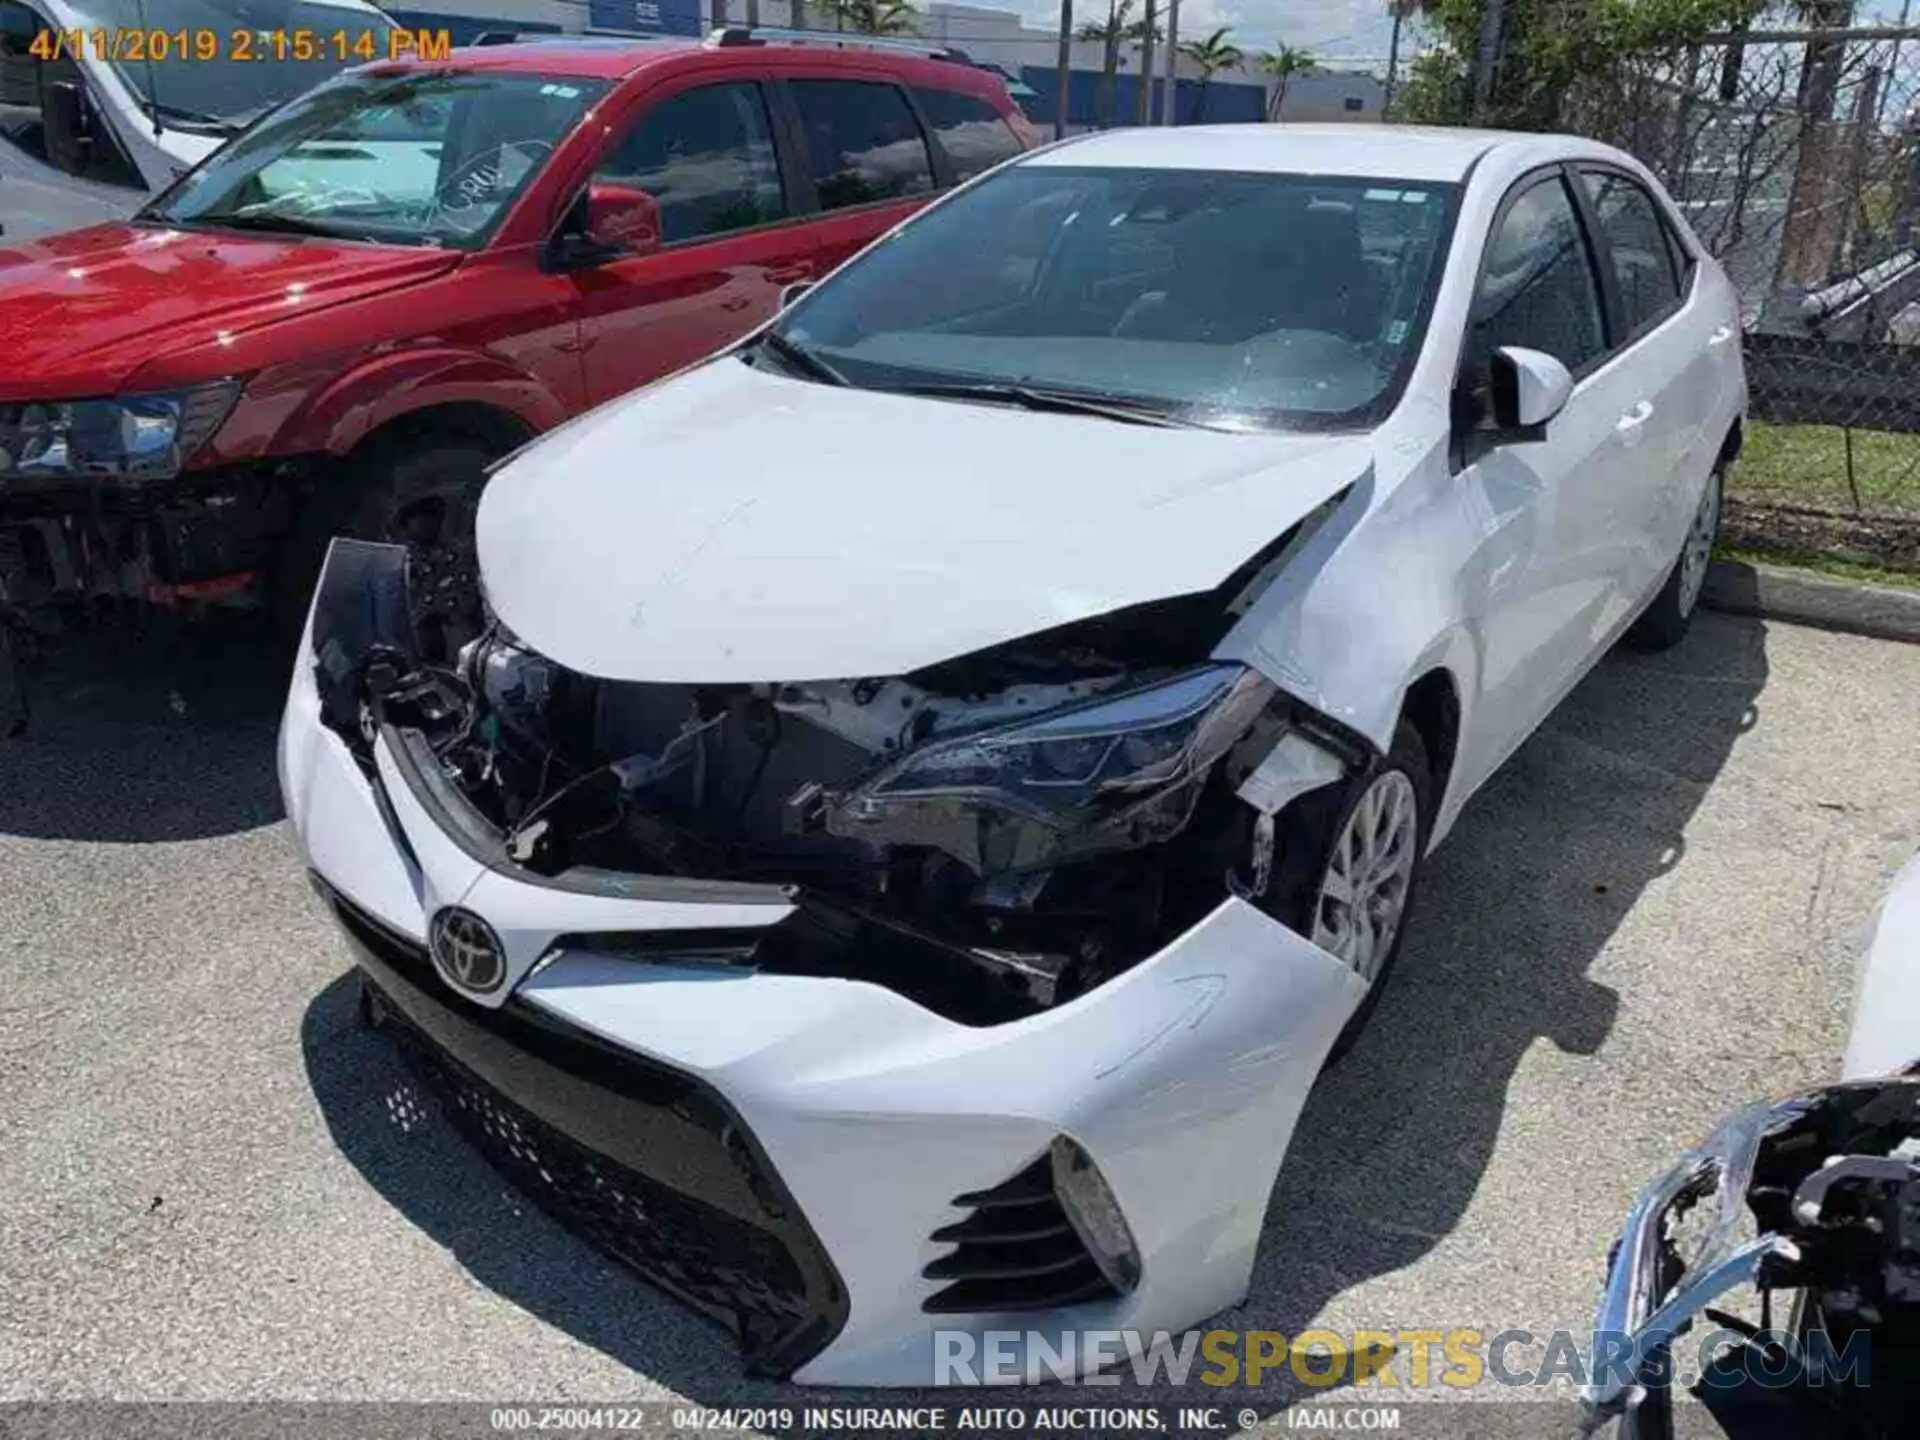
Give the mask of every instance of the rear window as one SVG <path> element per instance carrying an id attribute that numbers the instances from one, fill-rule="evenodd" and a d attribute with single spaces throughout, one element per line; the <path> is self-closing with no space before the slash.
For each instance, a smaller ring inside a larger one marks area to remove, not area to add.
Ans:
<path id="1" fill-rule="evenodd" d="M 992 105 L 973 96 L 947 90 L 916 88 L 913 97 L 951 162 L 956 181 L 964 181 L 1021 152 L 1022 146 L 1006 119 Z"/>
<path id="2" fill-rule="evenodd" d="M 931 193 L 934 182 L 927 142 L 902 91 L 890 84 L 854 81 L 798 80 L 788 83 L 805 138 L 807 158 L 822 210 L 830 210 Z"/>
<path id="3" fill-rule="evenodd" d="M 1640 185 L 1617 173 L 1586 171 L 1581 175 L 1604 236 L 1630 333 L 1636 334 L 1657 324 L 1680 299 L 1681 283 L 1668 230 L 1653 199 Z"/>

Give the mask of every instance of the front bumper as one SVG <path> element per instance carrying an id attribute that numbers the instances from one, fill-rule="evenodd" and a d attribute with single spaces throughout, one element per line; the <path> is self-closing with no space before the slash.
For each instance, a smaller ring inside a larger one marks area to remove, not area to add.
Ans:
<path id="1" fill-rule="evenodd" d="M 308 865 L 329 892 L 375 986 L 437 1065 L 454 1064 L 451 1111 L 523 1185 L 569 1192 L 553 1208 L 647 1277 L 734 1325 L 756 1366 L 821 1384 L 935 1384 L 941 1332 L 1017 1332 L 1016 1370 L 1025 1374 L 1034 1340 L 1063 1355 L 1078 1331 L 1185 1329 L 1244 1296 L 1273 1183 L 1301 1106 L 1330 1046 L 1365 991 L 1350 969 L 1250 906 L 1230 899 L 1178 940 L 1106 985 L 1054 1009 L 993 1027 L 957 1024 L 876 983 L 640 961 L 593 946 L 594 933 L 775 927 L 796 909 L 790 891 L 640 877 L 531 877 L 493 854 L 406 760 L 404 735 L 381 732 L 369 773 L 321 718 L 311 619 L 283 718 L 278 759 L 285 803 Z M 970 1218 L 956 1198 L 1001 1186 L 1028 1171 L 1058 1134 L 1073 1136 L 1101 1170 L 1138 1242 L 1142 1277 L 1130 1294 L 1056 1305 L 1044 1280 L 966 1314 L 925 1308 L 951 1284 L 956 1246 L 933 1235 Z M 507 955 L 508 983 L 481 1001 L 455 996 L 421 960 L 432 915 L 455 903 L 488 920 Z M 671 1143 L 658 1142 L 658 1106 L 632 1100 L 613 1077 L 636 1070 L 691 1097 L 697 1123 L 675 1105 Z M 549 1186 L 510 1153 L 523 1134 L 565 1154 L 566 1178 Z M 608 1204 L 609 1191 L 641 1191 L 637 1209 Z M 318 615 L 338 574 L 331 560 L 315 603 Z M 541 1049 L 563 1036 L 562 1059 Z M 343 643 L 331 623 L 321 645 Z"/>
<path id="2" fill-rule="evenodd" d="M 0 581 L 21 606 L 91 596 L 167 601 L 191 597 L 217 582 L 256 577 L 275 563 L 318 466 L 303 457 L 191 470 L 168 478 L 129 482 L 89 476 L 64 476 L 47 479 L 0 478 Z"/>

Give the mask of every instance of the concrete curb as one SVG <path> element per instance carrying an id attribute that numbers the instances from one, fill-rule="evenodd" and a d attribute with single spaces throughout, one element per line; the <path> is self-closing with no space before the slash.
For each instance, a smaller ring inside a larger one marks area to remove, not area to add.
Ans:
<path id="1" fill-rule="evenodd" d="M 1920 592 L 1872 585 L 1781 567 L 1718 560 L 1710 566 L 1702 594 L 1703 605 L 1732 614 L 1752 615 L 1878 638 L 1920 643 Z"/>

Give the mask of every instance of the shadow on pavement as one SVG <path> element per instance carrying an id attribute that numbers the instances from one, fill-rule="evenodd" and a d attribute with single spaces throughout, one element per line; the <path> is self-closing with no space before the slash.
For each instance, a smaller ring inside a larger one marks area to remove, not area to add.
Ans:
<path id="1" fill-rule="evenodd" d="M 1740 735 L 1757 723 L 1756 698 L 1768 680 L 1762 628 L 1754 623 L 1704 615 L 1684 645 L 1662 657 L 1616 656 L 1603 663 L 1475 800 L 1435 859 L 1394 982 L 1357 1049 L 1315 1088 L 1279 1178 L 1247 1301 L 1214 1324 L 1295 1334 L 1345 1288 L 1416 1262 L 1457 1227 L 1489 1163 L 1512 1076 L 1524 1052 L 1540 1038 L 1580 1056 L 1595 1053 L 1612 1028 L 1618 997 L 1586 973 L 1644 887 L 1679 860 L 1686 825 Z M 518 1197 L 439 1119 L 385 1041 L 355 1025 L 353 977 L 343 976 L 310 1004 L 301 1035 L 312 1086 L 335 1143 L 372 1186 L 497 1294 L 677 1393 L 707 1404 L 822 1404 L 832 1393 L 744 1380 L 732 1341 L 572 1239 Z M 1130 1381 L 1116 1390 L 1060 1392 L 1051 1403 L 1253 1404 L 1268 1415 L 1300 1394 L 1266 1383 L 1258 1391 L 1139 1388 Z M 945 1403 L 1042 1403 L 1042 1393 L 972 1395 L 931 1389 L 919 1397 Z M 865 1399 L 906 1404 L 913 1395 L 889 1391 Z"/>
<path id="2" fill-rule="evenodd" d="M 24 737 L 0 740 L 0 834 L 43 839 L 135 843 L 188 840 L 238 832 L 272 823 L 282 816 L 273 757 L 275 729 L 289 674 L 285 646 L 258 617 L 235 613 L 190 626 L 171 624 L 165 616 L 128 623 L 100 623 L 61 639 L 40 654 L 26 673 L 32 721 Z"/>

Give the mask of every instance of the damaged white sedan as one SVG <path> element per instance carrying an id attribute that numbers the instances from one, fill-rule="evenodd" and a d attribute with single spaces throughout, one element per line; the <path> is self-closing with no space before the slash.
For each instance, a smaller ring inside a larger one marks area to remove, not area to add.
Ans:
<path id="1" fill-rule="evenodd" d="M 417 661 L 400 549 L 337 541 L 314 603 L 280 738 L 281 786 L 310 869 L 361 959 L 367 1018 L 393 1033 L 450 1097 L 445 1107 L 507 1175 L 640 1273 L 734 1329 L 756 1371 L 833 1384 L 928 1384 L 946 1335 L 1018 1330 L 1028 1359 L 1089 1330 L 1186 1328 L 1242 1297 L 1287 1139 L 1315 1076 L 1368 1015 L 1395 959 L 1424 860 L 1470 796 L 1619 636 L 1677 641 L 1697 601 L 1745 402 L 1734 291 L 1648 174 L 1624 154 L 1566 138 L 1355 127 L 1252 126 L 1105 133 L 1032 154 L 952 193 L 845 266 L 743 345 L 562 427 L 498 469 L 477 517 L 489 630 L 448 670 Z"/>

